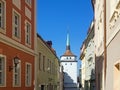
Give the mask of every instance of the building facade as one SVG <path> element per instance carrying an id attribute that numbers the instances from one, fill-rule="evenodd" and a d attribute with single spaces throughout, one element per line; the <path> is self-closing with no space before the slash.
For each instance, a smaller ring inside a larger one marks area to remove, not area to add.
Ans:
<path id="1" fill-rule="evenodd" d="M 73 54 L 72 53 L 70 49 L 70 48 L 69 33 L 68 35 L 67 33 L 67 39 L 66 52 L 65 51 L 64 56 L 63 54 L 60 58 L 61 61 L 60 62 L 63 67 L 64 79 L 64 89 L 62 90 L 77 90 L 78 89 L 77 82 L 77 63 L 76 56 Z"/>
<path id="2" fill-rule="evenodd" d="M 102 1 L 96 0 L 96 2 L 94 2 L 95 14 L 95 32 L 96 32 L 95 34 L 96 42 L 95 40 L 96 45 L 96 78 L 96 82 L 97 90 L 119 90 L 120 88 L 119 84 L 120 80 L 120 62 L 119 58 L 120 58 L 119 52 L 120 50 L 119 46 L 120 34 L 120 28 L 119 24 L 120 20 L 120 1 L 118 0 L 110 0 L 112 1 L 106 0 Z M 104 50 L 103 47 L 103 43 L 104 45 Z M 99 66 L 98 68 L 97 66 L 98 64 Z M 102 31 L 101 32 L 101 33 L 98 32 Z M 100 45 L 102 46 L 100 47 L 99 45 Z M 101 18 L 100 16 L 101 14 Z M 98 37 L 98 41 L 97 39 Z M 100 44 L 98 43 L 102 43 Z M 101 50 L 101 54 L 100 52 Z M 103 55 L 102 53 L 103 51 Z M 101 24 L 98 24 L 99 23 Z"/>
<path id="3" fill-rule="evenodd" d="M 84 89 L 85 87 L 85 68 L 86 70 L 85 65 L 85 40 L 83 43 L 80 51 L 81 51 L 80 57 L 81 63 L 81 86 L 83 87 L 80 87 Z"/>
<path id="4" fill-rule="evenodd" d="M 33 90 L 34 88 L 34 73 L 35 55 L 35 45 L 36 47 L 35 41 L 36 37 L 35 18 L 35 12 L 36 0 L 0 0 L 0 89 L 3 90 L 26 90 Z"/>
<path id="5" fill-rule="evenodd" d="M 85 90 L 96 90 L 95 87 L 95 54 L 94 49 L 95 51 L 94 40 L 94 22 L 92 22 L 89 28 L 87 37 L 85 41 L 85 48 L 86 46 L 85 50 L 86 48 L 85 59 Z"/>
<path id="6" fill-rule="evenodd" d="M 81 48 L 81 54 L 80 58 L 82 61 L 82 69 L 81 67 L 82 71 L 82 85 L 83 83 L 82 88 L 85 90 L 96 90 L 95 87 L 95 54 L 94 49 L 95 51 L 94 40 L 94 22 L 92 22 L 88 31 L 88 33 L 87 37 L 84 42 Z"/>
<path id="7" fill-rule="evenodd" d="M 109 0 L 106 0 L 105 7 L 106 5 L 106 40 L 107 56 L 106 54 L 107 58 L 106 74 L 106 85 L 105 83 L 106 87 L 105 90 L 119 90 L 120 88 L 120 84 L 119 86 L 120 80 L 120 46 L 119 48 L 120 41 L 119 43 L 120 39 L 120 0 L 111 0 L 109 3 Z"/>
<path id="8" fill-rule="evenodd" d="M 50 41 L 45 42 L 41 37 L 40 35 L 37 35 L 37 55 L 36 70 L 36 90 L 60 90 L 60 67 L 59 60 L 54 49 L 52 47 L 52 42 Z"/>
<path id="9" fill-rule="evenodd" d="M 95 72 L 96 80 L 96 90 L 104 90 L 105 84 L 104 85 L 105 81 L 104 83 L 105 79 L 105 67 L 104 69 L 105 62 L 104 64 L 105 60 L 104 55 L 105 55 L 104 50 L 105 52 L 104 47 L 105 43 L 103 42 L 105 41 L 104 38 L 104 0 L 91 0 L 93 1 L 94 9 L 94 19 L 95 23 L 94 25 L 95 29 L 94 27 L 95 31 L 95 40 L 94 38 L 95 42 L 95 67 L 96 71 L 95 69 L 96 74 Z"/>

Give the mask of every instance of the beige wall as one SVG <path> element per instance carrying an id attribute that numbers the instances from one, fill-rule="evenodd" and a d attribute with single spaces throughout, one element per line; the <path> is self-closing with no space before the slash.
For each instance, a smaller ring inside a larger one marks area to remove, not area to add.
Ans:
<path id="1" fill-rule="evenodd" d="M 119 90 L 117 89 L 113 89 L 115 82 L 117 84 L 115 81 L 118 79 L 120 80 L 119 78 L 120 78 L 120 74 L 115 72 L 116 68 L 115 65 L 118 63 L 120 63 L 120 45 L 119 47 L 120 43 L 119 40 L 120 42 L 120 32 L 118 32 L 117 35 L 116 35 L 108 46 L 107 49 L 107 75 L 106 86 L 106 90 Z M 119 74 L 119 76 L 118 78 L 117 76 L 116 74 Z M 114 74 L 116 76 L 115 78 L 114 76 Z M 120 81 L 118 82 L 120 83 Z"/>
<path id="2" fill-rule="evenodd" d="M 119 64 L 120 62 L 120 41 L 119 43 L 120 39 L 120 11 L 119 13 L 120 8 L 118 7 L 120 4 L 119 5 L 120 1 L 118 0 L 111 0 L 111 2 L 108 1 L 110 0 L 107 0 L 107 17 L 106 15 L 107 19 L 107 72 L 106 76 L 107 74 L 106 78 L 107 76 L 106 81 L 106 90 L 119 90 L 120 88 L 120 84 L 119 86 L 120 80 L 120 66 L 119 68 L 120 64 Z"/>
<path id="3" fill-rule="evenodd" d="M 104 84 L 105 79 L 104 78 L 104 50 L 103 46 L 104 42 L 104 5 L 104 0 L 96 0 L 95 5 L 94 3 L 95 15 L 95 45 L 96 51 L 95 49 L 96 55 L 96 88 L 97 86 L 96 90 L 120 90 L 120 84 L 119 86 L 120 80 L 120 45 L 120 26 L 120 0 L 106 0 L 106 22 L 107 44 L 106 42 L 107 50 L 107 60 L 106 77 L 106 81 Z M 107 86 L 104 86 L 105 85 Z"/>
<path id="4" fill-rule="evenodd" d="M 95 61 L 96 75 L 96 90 L 104 90 L 104 56 L 103 58 L 104 54 L 104 0 L 96 0 L 95 4 L 94 5 L 95 9 L 94 7 L 95 11 L 94 10 L 95 18 L 94 16 L 95 24 L 95 53 L 96 57 Z"/>

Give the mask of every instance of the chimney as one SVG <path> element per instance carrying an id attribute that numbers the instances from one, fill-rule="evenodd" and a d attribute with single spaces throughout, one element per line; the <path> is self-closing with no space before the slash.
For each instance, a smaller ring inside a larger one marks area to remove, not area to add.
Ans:
<path id="1" fill-rule="evenodd" d="M 46 41 L 46 42 L 50 47 L 51 49 L 52 47 L 52 41 Z"/>

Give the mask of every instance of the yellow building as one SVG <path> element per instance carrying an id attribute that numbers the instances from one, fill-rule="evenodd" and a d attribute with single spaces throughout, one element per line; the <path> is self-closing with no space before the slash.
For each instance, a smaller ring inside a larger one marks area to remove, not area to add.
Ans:
<path id="1" fill-rule="evenodd" d="M 56 57 L 56 53 L 55 51 L 52 47 L 52 42 L 50 41 L 45 42 L 41 37 L 40 35 L 37 35 L 37 54 L 36 69 L 36 90 L 59 90 L 60 87 L 59 86 L 60 81 L 59 78 L 59 72 L 60 74 L 59 69 L 60 71 L 59 66 L 60 68 L 59 64 L 59 60 L 57 56 Z"/>

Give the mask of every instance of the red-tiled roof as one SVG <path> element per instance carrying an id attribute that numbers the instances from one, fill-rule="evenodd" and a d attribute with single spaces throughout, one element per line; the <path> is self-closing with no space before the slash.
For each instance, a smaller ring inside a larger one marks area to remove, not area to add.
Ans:
<path id="1" fill-rule="evenodd" d="M 63 56 L 75 56 L 70 50 L 66 50 L 66 51 Z"/>

